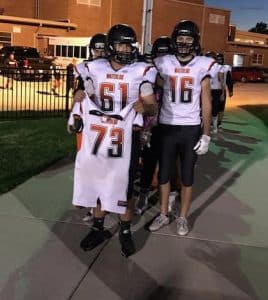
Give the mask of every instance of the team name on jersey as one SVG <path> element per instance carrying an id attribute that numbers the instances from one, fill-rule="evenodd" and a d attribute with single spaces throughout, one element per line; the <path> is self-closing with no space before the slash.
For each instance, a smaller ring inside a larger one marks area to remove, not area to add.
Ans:
<path id="1" fill-rule="evenodd" d="M 124 79 L 124 75 L 122 74 L 106 74 L 106 78 L 109 79 L 114 79 L 123 80 Z"/>
<path id="2" fill-rule="evenodd" d="M 117 119 L 105 116 L 104 115 L 101 119 L 101 123 L 110 124 L 116 125 L 118 122 L 118 120 Z"/>
<path id="3" fill-rule="evenodd" d="M 175 68 L 175 73 L 190 73 L 190 68 Z"/>

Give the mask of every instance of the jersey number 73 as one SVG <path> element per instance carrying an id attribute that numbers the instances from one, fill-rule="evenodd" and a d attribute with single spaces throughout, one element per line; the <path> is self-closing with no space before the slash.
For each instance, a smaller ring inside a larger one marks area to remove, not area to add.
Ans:
<path id="1" fill-rule="evenodd" d="M 92 150 L 92 154 L 97 155 L 97 154 L 99 150 L 100 146 L 104 146 L 102 144 L 105 139 L 106 135 L 108 137 L 108 141 L 110 141 L 111 142 L 107 144 L 107 153 L 108 157 L 112 157 L 114 158 L 118 157 L 122 157 L 123 147 L 124 130 L 122 128 L 116 127 L 110 127 L 93 124 L 92 124 L 90 128 L 93 131 L 97 132 L 97 137 L 96 135 L 95 143 Z"/>

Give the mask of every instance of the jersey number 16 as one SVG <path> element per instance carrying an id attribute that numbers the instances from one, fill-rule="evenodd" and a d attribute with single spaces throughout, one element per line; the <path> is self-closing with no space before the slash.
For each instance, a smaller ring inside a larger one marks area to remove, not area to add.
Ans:
<path id="1" fill-rule="evenodd" d="M 192 77 L 185 77 L 171 76 L 170 79 L 171 88 L 172 92 L 172 102 L 175 103 L 179 96 L 180 102 L 184 103 L 188 103 L 192 102 L 192 88 L 194 80 Z M 178 95 L 178 91 L 180 91 L 180 95 Z M 180 84 L 179 88 L 178 85 L 178 84 Z"/>

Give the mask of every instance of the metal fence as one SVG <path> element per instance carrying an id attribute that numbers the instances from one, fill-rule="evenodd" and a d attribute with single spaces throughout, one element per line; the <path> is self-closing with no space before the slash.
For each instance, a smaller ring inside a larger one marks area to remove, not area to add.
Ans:
<path id="1" fill-rule="evenodd" d="M 74 79 L 73 74 L 67 73 L 67 69 L 45 70 L 21 69 L 6 69 L 0 68 L 0 120 L 23 118 L 30 118 L 53 117 L 63 116 L 67 115 L 71 106 L 74 83 Z"/>

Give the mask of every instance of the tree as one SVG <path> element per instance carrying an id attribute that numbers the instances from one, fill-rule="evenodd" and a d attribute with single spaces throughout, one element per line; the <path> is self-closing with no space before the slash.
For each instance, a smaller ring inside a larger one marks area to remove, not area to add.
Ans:
<path id="1" fill-rule="evenodd" d="M 258 22 L 253 28 L 249 29 L 249 32 L 253 32 L 263 34 L 268 34 L 268 25 L 266 23 L 262 22 Z"/>

